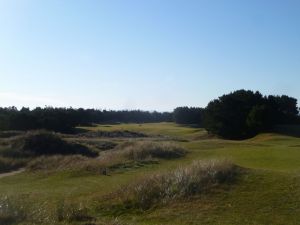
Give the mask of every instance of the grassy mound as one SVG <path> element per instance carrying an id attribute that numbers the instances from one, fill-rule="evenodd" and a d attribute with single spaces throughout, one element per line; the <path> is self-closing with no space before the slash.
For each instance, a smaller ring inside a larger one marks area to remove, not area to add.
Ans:
<path id="1" fill-rule="evenodd" d="M 174 144 L 162 142 L 154 143 L 141 141 L 143 142 L 126 142 L 122 144 L 115 149 L 104 152 L 97 158 L 90 158 L 79 155 L 64 155 L 42 156 L 33 160 L 29 163 L 27 168 L 31 171 L 45 171 L 76 170 L 81 170 L 93 172 L 95 173 L 106 174 L 110 171 L 121 168 L 136 166 L 136 163 L 143 163 L 155 161 L 158 159 L 169 159 L 182 157 L 186 154 L 186 150 Z"/>
<path id="2" fill-rule="evenodd" d="M 52 156 L 42 156 L 35 159 L 29 162 L 27 166 L 27 170 L 34 172 L 39 171 L 49 173 L 60 171 L 83 171 L 106 175 L 108 174 L 109 170 L 112 170 L 128 163 L 119 158 L 92 158 L 79 155 L 54 155 Z"/>
<path id="3" fill-rule="evenodd" d="M 38 132 L 30 132 L 23 136 L 17 138 L 14 143 L 13 149 L 18 149 L 19 153 L 25 156 L 31 156 L 54 155 L 58 154 L 62 155 L 69 155 L 78 154 L 90 157 L 94 157 L 98 155 L 97 153 L 82 145 L 70 143 L 62 139 L 57 135 L 53 133 L 40 131 Z"/>
<path id="4" fill-rule="evenodd" d="M 30 171 L 45 171 L 50 172 L 64 170 L 74 170 L 82 168 L 89 160 L 90 158 L 79 155 L 72 155 L 68 156 L 58 155 L 55 155 L 51 156 L 42 156 L 37 158 L 33 160 L 28 163 L 27 168 Z"/>
<path id="5" fill-rule="evenodd" d="M 18 169 L 22 167 L 26 164 L 26 160 L 13 159 L 9 158 L 0 157 L 0 173 L 3 173 Z"/>
<path id="6" fill-rule="evenodd" d="M 47 164 L 43 166 L 42 163 L 46 161 L 45 159 L 41 160 L 36 160 L 39 162 L 39 166 L 35 160 L 35 159 L 42 156 L 65 155 L 79 155 L 89 157 L 94 157 L 98 156 L 98 152 L 84 145 L 76 143 L 72 143 L 63 139 L 58 135 L 54 133 L 43 131 L 36 131 L 19 134 L 19 135 L 6 138 L 0 138 L 0 173 L 12 171 L 22 167 L 25 167 L 30 161 L 34 161 L 33 165 L 43 168 L 54 166 L 54 162 L 50 163 L 50 161 L 56 159 L 47 160 Z M 74 162 L 74 158 L 70 158 L 70 161 Z M 60 165 L 56 163 L 56 167 L 59 167 Z M 66 163 L 63 160 L 62 163 Z"/>
<path id="7" fill-rule="evenodd" d="M 204 193 L 221 184 L 226 183 L 232 183 L 238 174 L 238 167 L 227 161 L 222 161 L 195 161 L 190 166 L 181 168 L 171 172 L 165 173 L 160 173 L 149 176 L 125 187 L 110 195 L 119 200 L 121 202 L 117 203 L 122 205 L 126 208 L 136 208 L 146 210 L 150 208 L 154 205 L 161 202 L 165 202 L 172 199 L 185 198 Z"/>
<path id="8" fill-rule="evenodd" d="M 167 159 L 178 158 L 183 157 L 187 152 L 186 150 L 179 146 L 175 144 L 168 142 L 157 142 L 142 141 L 138 142 L 127 142 L 123 144 L 118 147 L 120 154 L 129 159 L 137 161 L 142 160 L 149 158 Z"/>
<path id="9" fill-rule="evenodd" d="M 23 131 L 0 131 L 0 138 L 8 138 L 20 135 L 24 133 Z"/>

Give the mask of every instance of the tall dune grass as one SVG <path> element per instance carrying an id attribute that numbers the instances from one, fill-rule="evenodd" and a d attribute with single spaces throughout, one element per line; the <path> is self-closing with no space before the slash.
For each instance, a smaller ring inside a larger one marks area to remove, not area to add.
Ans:
<path id="1" fill-rule="evenodd" d="M 166 202 L 173 199 L 185 198 L 204 193 L 221 184 L 226 183 L 231 183 L 236 177 L 238 173 L 238 168 L 227 160 L 212 160 L 210 161 L 195 161 L 189 166 L 185 167 L 181 167 L 171 172 L 165 173 L 159 173 L 149 176 L 147 176 L 140 180 L 134 183 L 120 189 L 120 190 L 111 194 L 112 198 L 117 200 L 120 204 L 125 206 L 125 208 L 138 208 L 144 210 L 151 208 L 152 206 L 161 202 Z"/>
<path id="2" fill-rule="evenodd" d="M 179 158 L 185 155 L 187 152 L 186 150 L 179 146 L 170 142 L 155 142 L 145 141 L 142 141 L 138 142 L 127 142 L 120 146 L 118 149 L 119 154 L 129 159 L 138 161 L 139 160 L 143 160 L 151 157 L 152 158 L 166 159 Z"/>
<path id="3" fill-rule="evenodd" d="M 18 169 L 26 165 L 27 160 L 23 159 L 18 159 L 8 158 L 0 157 L 0 173 L 3 173 Z"/>
<path id="4" fill-rule="evenodd" d="M 106 151 L 101 153 L 99 157 L 95 158 L 90 158 L 83 156 L 78 155 L 66 156 L 59 155 L 49 156 L 45 156 L 39 157 L 33 160 L 29 163 L 27 168 L 32 171 L 46 171 L 69 170 L 82 170 L 106 174 L 111 170 L 130 164 L 137 162 L 141 162 L 152 161 L 156 159 L 166 159 L 182 157 L 186 154 L 186 151 L 182 148 L 176 145 L 169 143 L 160 142 L 156 143 L 147 142 L 141 141 L 143 142 L 127 142 L 121 145 L 113 150 Z"/>

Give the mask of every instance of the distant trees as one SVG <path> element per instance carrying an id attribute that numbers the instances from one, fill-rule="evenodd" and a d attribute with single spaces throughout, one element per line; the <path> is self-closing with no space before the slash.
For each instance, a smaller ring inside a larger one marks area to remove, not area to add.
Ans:
<path id="1" fill-rule="evenodd" d="M 284 96 L 262 96 L 262 93 L 243 90 L 239 90 L 222 96 L 215 100 L 211 101 L 205 109 L 204 122 L 205 128 L 210 132 L 225 138 L 234 139 L 240 139 L 250 137 L 258 133 L 258 132 L 270 129 L 277 124 L 284 124 L 295 123 L 298 119 L 297 99 L 282 95 Z"/>
<path id="2" fill-rule="evenodd" d="M 54 108 L 50 107 L 42 108 L 39 107 L 32 110 L 28 108 L 23 108 L 19 110 L 13 106 L 8 108 L 0 108 L 0 130 L 23 130 L 44 129 L 62 132 L 72 132 L 75 127 L 81 125 L 88 125 L 92 123 L 126 123 L 133 122 L 137 123 L 156 122 L 164 122 L 173 120 L 171 113 L 166 112 L 162 113 L 158 112 L 152 112 L 136 110 L 130 111 L 125 110 L 123 111 L 113 111 L 90 109 L 86 109 L 78 108 L 80 109 L 66 108 Z"/>
<path id="3" fill-rule="evenodd" d="M 189 107 L 178 107 L 174 109 L 173 114 L 174 122 L 178 123 L 179 124 L 198 124 L 196 125 L 202 126 L 203 122 L 203 118 L 204 110 L 203 108 Z"/>
<path id="4" fill-rule="evenodd" d="M 90 109 L 56 108 L 49 107 L 43 108 L 36 108 L 32 110 L 28 108 L 23 108 L 19 110 L 14 107 L 4 108 L 0 108 L 0 130 L 23 130 L 44 129 L 62 132 L 72 132 L 76 126 L 83 125 L 88 125 L 92 123 L 136 123 L 159 122 L 169 122 L 173 121 L 179 124 L 195 124 L 199 126 L 203 126 L 211 133 L 229 139 L 241 139 L 253 136 L 259 132 L 268 130 L 279 124 L 294 124 L 300 122 L 299 112 L 297 106 L 297 99 L 285 95 L 279 96 L 264 96 L 260 93 L 247 90 L 239 90 L 228 94 L 226 94 L 210 102 L 205 109 L 194 107 L 178 107 L 171 113 L 167 112 L 161 113 L 136 110 L 130 111 L 125 110 L 121 111 L 114 111 Z"/>

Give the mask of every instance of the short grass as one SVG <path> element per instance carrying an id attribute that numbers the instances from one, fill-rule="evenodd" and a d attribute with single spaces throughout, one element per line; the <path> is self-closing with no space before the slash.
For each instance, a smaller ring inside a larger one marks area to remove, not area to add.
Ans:
<path id="1" fill-rule="evenodd" d="M 196 159 L 229 159 L 235 164 L 249 169 L 247 174 L 243 176 L 235 185 L 217 189 L 206 195 L 196 196 L 190 199 L 173 201 L 142 212 L 128 211 L 124 210 L 120 212 L 118 220 L 133 224 L 155 225 L 209 224 L 232 225 L 247 224 L 252 225 L 283 224 L 300 224 L 300 139 L 295 137 L 273 134 L 262 134 L 254 138 L 243 141 L 228 141 L 209 137 L 203 129 L 177 125 L 170 123 L 155 123 L 151 124 L 135 124 L 101 125 L 86 129 L 97 130 L 127 130 L 144 133 L 148 135 L 159 135 L 173 138 L 189 151 L 185 157 L 171 160 L 163 160 L 156 164 L 140 165 L 120 170 L 110 176 L 105 176 L 86 173 L 61 172 L 49 175 L 42 173 L 24 173 L 9 177 L 0 178 L 0 195 L 18 199 L 22 204 L 44 208 L 48 211 L 55 211 L 56 203 L 62 200 L 88 206 L 91 214 L 96 219 L 95 224 L 104 220 L 108 220 L 115 215 L 109 214 L 103 215 L 95 209 L 101 204 L 100 198 L 113 190 L 117 190 L 123 185 L 129 184 L 140 177 L 159 171 L 168 171 L 176 168 L 180 165 L 188 165 Z M 116 142 L 123 142 L 119 138 Z"/>
<path id="2" fill-rule="evenodd" d="M 147 123 L 145 124 L 130 124 L 108 125 L 99 125 L 92 127 L 82 127 L 83 129 L 94 130 L 92 131 L 99 130 L 111 131 L 118 130 L 127 130 L 144 133 L 150 135 L 163 135 L 171 137 L 183 139 L 186 138 L 195 138 L 200 137 L 206 134 L 206 132 L 201 128 L 194 128 L 187 126 L 183 125 L 179 125 L 172 123 Z"/>

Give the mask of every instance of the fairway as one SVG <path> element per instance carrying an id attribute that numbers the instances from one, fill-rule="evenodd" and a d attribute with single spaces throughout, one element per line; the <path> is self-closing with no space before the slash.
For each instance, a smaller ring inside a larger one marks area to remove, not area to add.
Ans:
<path id="1" fill-rule="evenodd" d="M 92 0 L 88 1 L 72 0 L 0 0 L 0 72 L 1 76 L 0 89 L 0 225 L 300 225 L 300 80 L 300 12 L 300 1 L 293 0 L 281 1 L 266 0 L 262 1 L 152 0 L 148 1 L 128 0 Z"/>
<path id="2" fill-rule="evenodd" d="M 250 224 L 256 225 L 267 224 L 300 224 L 300 142 L 299 138 L 284 136 L 277 134 L 262 134 L 252 139 L 241 141 L 228 141 L 209 136 L 203 129 L 177 125 L 172 123 L 152 123 L 146 124 L 99 125 L 95 127 L 83 127 L 97 132 L 97 130 L 118 131 L 127 130 L 146 134 L 153 139 L 160 137 L 167 138 L 186 148 L 189 152 L 185 157 L 171 160 L 162 160 L 154 164 L 146 164 L 117 170 L 109 176 L 105 176 L 98 174 L 66 172 L 47 173 L 41 172 L 25 172 L 12 176 L 0 178 L 0 191 L 2 199 L 7 197 L 16 203 L 22 205 L 36 217 L 52 217 L 58 202 L 65 201 L 74 204 L 83 204 L 88 207 L 95 220 L 95 224 L 118 217 L 119 222 L 125 221 L 129 224 L 141 224 L 150 225 L 167 224 L 171 225 L 176 224 Z M 168 171 L 184 165 L 188 165 L 195 160 L 217 159 L 230 159 L 234 164 L 247 169 L 245 173 L 234 185 L 217 189 L 205 195 L 196 196 L 190 199 L 182 199 L 159 205 L 144 212 L 122 210 L 117 213 L 113 212 L 103 213 L 97 209 L 101 203 L 101 197 L 118 188 L 135 180 L 139 177 L 159 171 Z M 114 138 L 120 143 L 128 139 L 120 138 Z M 22 224 L 28 224 L 28 220 Z M 81 225 L 85 223 L 75 222 Z"/>

